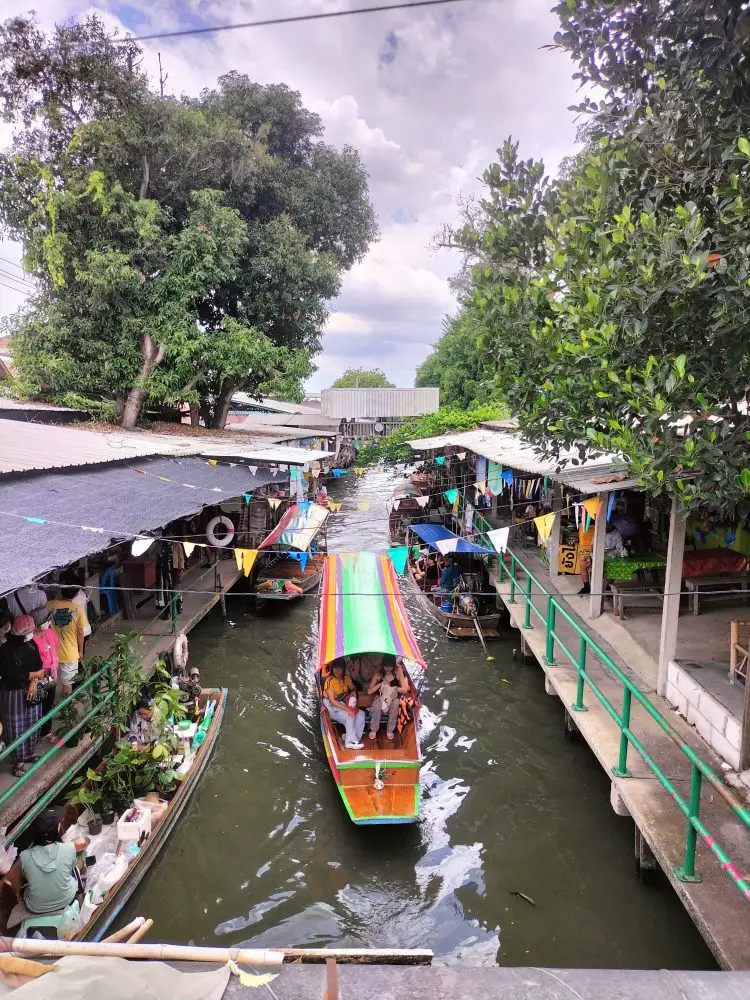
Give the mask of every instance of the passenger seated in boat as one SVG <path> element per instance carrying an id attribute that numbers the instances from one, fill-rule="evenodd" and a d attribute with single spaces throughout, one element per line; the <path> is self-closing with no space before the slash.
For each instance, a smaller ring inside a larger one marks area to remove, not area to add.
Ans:
<path id="1" fill-rule="evenodd" d="M 441 572 L 438 585 L 432 588 L 433 592 L 446 593 L 452 593 L 458 584 L 460 579 L 461 573 L 452 556 L 447 556 L 444 567 Z"/>
<path id="2" fill-rule="evenodd" d="M 82 888 L 76 865 L 76 849 L 74 843 L 61 843 L 58 816 L 54 810 L 48 809 L 39 816 L 33 826 L 34 846 L 22 851 L 19 859 L 22 874 L 26 884 L 23 894 L 23 903 L 29 914 L 50 914 L 60 912 L 71 903 Z M 24 914 L 19 913 L 21 919 L 14 919 L 14 925 L 24 919 Z"/>
<path id="3" fill-rule="evenodd" d="M 368 689 L 368 693 L 375 696 L 372 705 L 369 737 L 371 741 L 376 739 L 382 716 L 387 715 L 387 739 L 393 741 L 398 717 L 400 696 L 409 694 L 409 685 L 403 670 L 398 668 L 396 662 L 387 662 L 373 679 Z"/>
<path id="4" fill-rule="evenodd" d="M 424 590 L 436 583 L 438 578 L 438 570 L 437 561 L 429 549 L 424 549 L 421 553 L 414 566 L 414 578 Z"/>
<path id="5" fill-rule="evenodd" d="M 365 725 L 365 712 L 357 707 L 357 697 L 354 682 L 345 672 L 345 661 L 340 658 L 331 662 L 331 673 L 324 682 L 322 695 L 324 704 L 332 720 L 345 726 L 345 741 L 344 745 L 346 749 L 362 749 L 363 745 L 361 740 Z"/>
<path id="6" fill-rule="evenodd" d="M 365 654 L 359 657 L 350 657 L 349 662 L 349 668 L 348 672 L 357 689 L 359 707 L 368 708 L 372 702 L 372 697 L 367 693 L 369 685 L 382 666 L 383 655 L 378 653 L 372 654 Z"/>

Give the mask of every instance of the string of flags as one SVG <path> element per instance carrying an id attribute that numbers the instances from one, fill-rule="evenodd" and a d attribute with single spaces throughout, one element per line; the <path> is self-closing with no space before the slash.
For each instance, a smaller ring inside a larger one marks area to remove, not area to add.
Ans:
<path id="1" fill-rule="evenodd" d="M 409 551 L 409 545 L 392 547 L 387 550 L 387 554 L 391 560 L 398 575 L 403 575 L 406 569 Z"/>

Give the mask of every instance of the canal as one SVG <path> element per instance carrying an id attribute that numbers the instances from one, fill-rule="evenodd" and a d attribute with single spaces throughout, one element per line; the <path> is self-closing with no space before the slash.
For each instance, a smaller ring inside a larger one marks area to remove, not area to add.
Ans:
<path id="1" fill-rule="evenodd" d="M 190 636 L 190 662 L 199 665 L 204 683 L 228 686 L 231 704 L 212 763 L 179 826 L 128 907 L 124 919 L 140 914 L 155 918 L 152 940 L 224 945 L 366 946 L 431 947 L 440 960 L 477 964 L 653 968 L 714 968 L 713 958 L 668 885 L 641 886 L 634 873 L 632 824 L 614 815 L 609 804 L 609 782 L 586 746 L 564 740 L 562 706 L 544 693 L 542 671 L 512 657 L 518 633 L 491 645 L 489 662 L 478 643 L 448 641 L 437 624 L 423 613 L 405 587 L 411 620 L 429 667 L 422 714 L 423 798 L 420 824 L 410 827 L 356 829 L 348 820 L 327 766 L 320 737 L 313 679 L 317 598 L 254 617 L 243 597 L 228 598 L 229 623 L 212 615 Z M 330 550 L 383 549 L 388 545 L 385 504 L 396 481 L 391 473 L 373 471 L 336 482 L 331 491 L 345 508 L 330 519 Z"/>

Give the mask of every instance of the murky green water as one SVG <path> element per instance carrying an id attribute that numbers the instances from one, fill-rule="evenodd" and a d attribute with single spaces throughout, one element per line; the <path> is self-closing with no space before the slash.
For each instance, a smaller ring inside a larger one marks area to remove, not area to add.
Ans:
<path id="1" fill-rule="evenodd" d="M 408 595 L 412 623 L 430 668 L 422 712 L 423 800 L 420 824 L 410 827 L 356 829 L 347 818 L 326 763 L 319 732 L 312 676 L 317 598 L 253 618 L 242 598 L 229 599 L 229 624 L 213 615 L 190 636 L 191 662 L 199 665 L 205 682 L 229 687 L 229 709 L 212 763 L 181 822 L 123 916 L 142 914 L 155 918 L 152 940 L 216 944 L 321 945 L 431 947 L 441 960 L 485 964 L 610 967 L 714 967 L 709 952 L 668 886 L 644 888 L 634 875 L 632 825 L 612 814 L 608 780 L 585 746 L 564 741 L 562 706 L 544 693 L 542 671 L 512 659 L 517 633 L 489 648 L 495 661 L 487 662 L 478 643 L 449 641 Z M 369 472 L 362 480 L 342 479 L 332 489 L 350 510 L 331 518 L 330 550 L 387 547 L 385 504 L 395 481 L 389 473 Z M 359 512 L 354 501 L 369 500 L 372 510 Z M 516 890 L 533 897 L 535 906 L 512 894 Z"/>

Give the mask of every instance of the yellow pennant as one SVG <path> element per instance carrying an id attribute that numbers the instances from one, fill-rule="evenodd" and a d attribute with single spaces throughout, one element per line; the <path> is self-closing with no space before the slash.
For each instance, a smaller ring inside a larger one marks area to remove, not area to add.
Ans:
<path id="1" fill-rule="evenodd" d="M 533 519 L 538 531 L 540 540 L 545 545 L 551 533 L 555 518 L 555 513 L 549 513 Z"/>
<path id="2" fill-rule="evenodd" d="M 360 511 L 368 511 L 370 508 L 370 503 L 362 501 L 357 504 L 357 509 Z"/>
<path id="3" fill-rule="evenodd" d="M 184 550 L 185 556 L 189 559 L 196 546 L 195 543 L 183 541 L 182 545 Z"/>
<path id="4" fill-rule="evenodd" d="M 357 476 L 360 476 L 364 474 L 366 470 L 364 467 L 356 467 L 355 466 L 354 471 Z"/>
<path id="5" fill-rule="evenodd" d="M 329 501 L 329 511 L 333 513 L 337 513 L 341 510 L 342 506 L 342 502 L 337 502 Z"/>
<path id="6" fill-rule="evenodd" d="M 241 551 L 243 552 L 242 570 L 247 578 L 250 574 L 257 556 L 258 550 L 245 549 Z"/>
<path id="7" fill-rule="evenodd" d="M 216 459 L 209 459 L 208 462 L 209 465 L 216 466 L 218 463 Z"/>
<path id="8" fill-rule="evenodd" d="M 587 514 L 592 518 L 594 518 L 598 515 L 600 507 L 600 502 L 598 498 L 591 498 L 584 501 L 583 506 Z"/>

